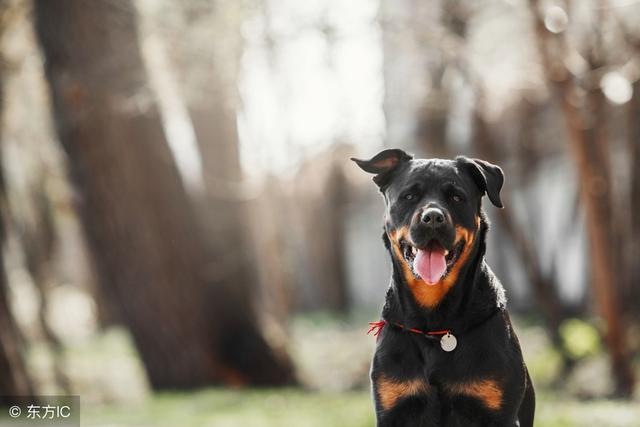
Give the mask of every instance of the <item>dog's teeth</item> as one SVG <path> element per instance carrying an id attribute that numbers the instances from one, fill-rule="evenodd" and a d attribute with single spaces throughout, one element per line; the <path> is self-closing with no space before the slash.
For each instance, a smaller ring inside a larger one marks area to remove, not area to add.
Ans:
<path id="1" fill-rule="evenodd" d="M 417 250 L 416 247 L 412 246 L 411 248 L 411 252 L 414 256 L 415 255 L 417 254 Z"/>
<path id="2" fill-rule="evenodd" d="M 444 254 L 445 258 L 449 253 L 449 251 L 445 249 Z"/>

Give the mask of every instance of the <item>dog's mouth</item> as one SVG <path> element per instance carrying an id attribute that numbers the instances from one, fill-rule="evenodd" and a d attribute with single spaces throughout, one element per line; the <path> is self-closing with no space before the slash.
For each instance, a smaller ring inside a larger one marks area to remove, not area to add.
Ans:
<path id="1" fill-rule="evenodd" d="M 412 245 L 408 240 L 404 239 L 400 242 L 400 246 L 404 259 L 411 268 L 412 272 L 416 278 L 420 279 L 430 285 L 436 284 L 449 273 L 451 269 L 458 259 L 461 253 L 465 243 L 463 239 L 450 250 L 446 249 L 438 240 L 434 239 L 430 240 L 424 247 L 420 248 Z"/>

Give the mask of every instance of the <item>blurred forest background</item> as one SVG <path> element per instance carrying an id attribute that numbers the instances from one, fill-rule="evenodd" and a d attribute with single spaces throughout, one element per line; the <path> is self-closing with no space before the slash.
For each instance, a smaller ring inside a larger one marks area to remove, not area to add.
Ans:
<path id="1" fill-rule="evenodd" d="M 635 388 L 640 359 L 640 2 L 633 0 L 311 0 L 0 0 L 1 157 L 0 404 L 10 405 L 23 395 L 80 394 L 83 426 L 373 426 L 367 371 L 375 339 L 365 336 L 367 321 L 377 320 L 391 271 L 381 240 L 382 202 L 373 184 L 347 160 L 351 155 L 369 156 L 385 147 L 400 147 L 421 156 L 446 157 L 464 153 L 500 164 L 507 175 L 504 210 L 487 209 L 493 222 L 488 259 L 506 287 L 524 351 L 538 391 L 537 426 L 640 426 L 640 397 Z"/>

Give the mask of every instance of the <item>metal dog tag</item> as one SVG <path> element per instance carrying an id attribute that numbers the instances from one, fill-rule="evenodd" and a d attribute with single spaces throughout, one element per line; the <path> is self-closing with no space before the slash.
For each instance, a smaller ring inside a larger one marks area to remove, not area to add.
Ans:
<path id="1" fill-rule="evenodd" d="M 443 335 L 440 341 L 440 343 L 441 347 L 444 351 L 449 352 L 453 351 L 457 346 L 457 340 L 454 335 L 450 334 L 452 333 L 448 333 L 444 335 Z"/>

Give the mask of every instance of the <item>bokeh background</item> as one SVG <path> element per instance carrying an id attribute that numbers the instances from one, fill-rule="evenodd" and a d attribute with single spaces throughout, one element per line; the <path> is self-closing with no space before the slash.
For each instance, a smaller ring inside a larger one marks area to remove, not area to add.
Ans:
<path id="1" fill-rule="evenodd" d="M 639 367 L 640 239 L 640 2 L 633 0 L 348 0 L 33 0 L 0 0 L 1 165 L 0 404 L 9 405 L 27 395 L 80 394 L 83 426 L 369 426 L 374 424 L 367 372 L 375 338 L 366 336 L 367 322 L 377 320 L 391 269 L 381 241 L 383 204 L 374 184 L 347 159 L 351 156 L 368 157 L 386 147 L 398 147 L 425 157 L 474 156 L 499 164 L 506 173 L 503 211 L 486 207 L 493 224 L 487 257 L 508 291 L 509 304 L 538 393 L 537 426 L 640 426 L 640 396 L 634 389 Z"/>

